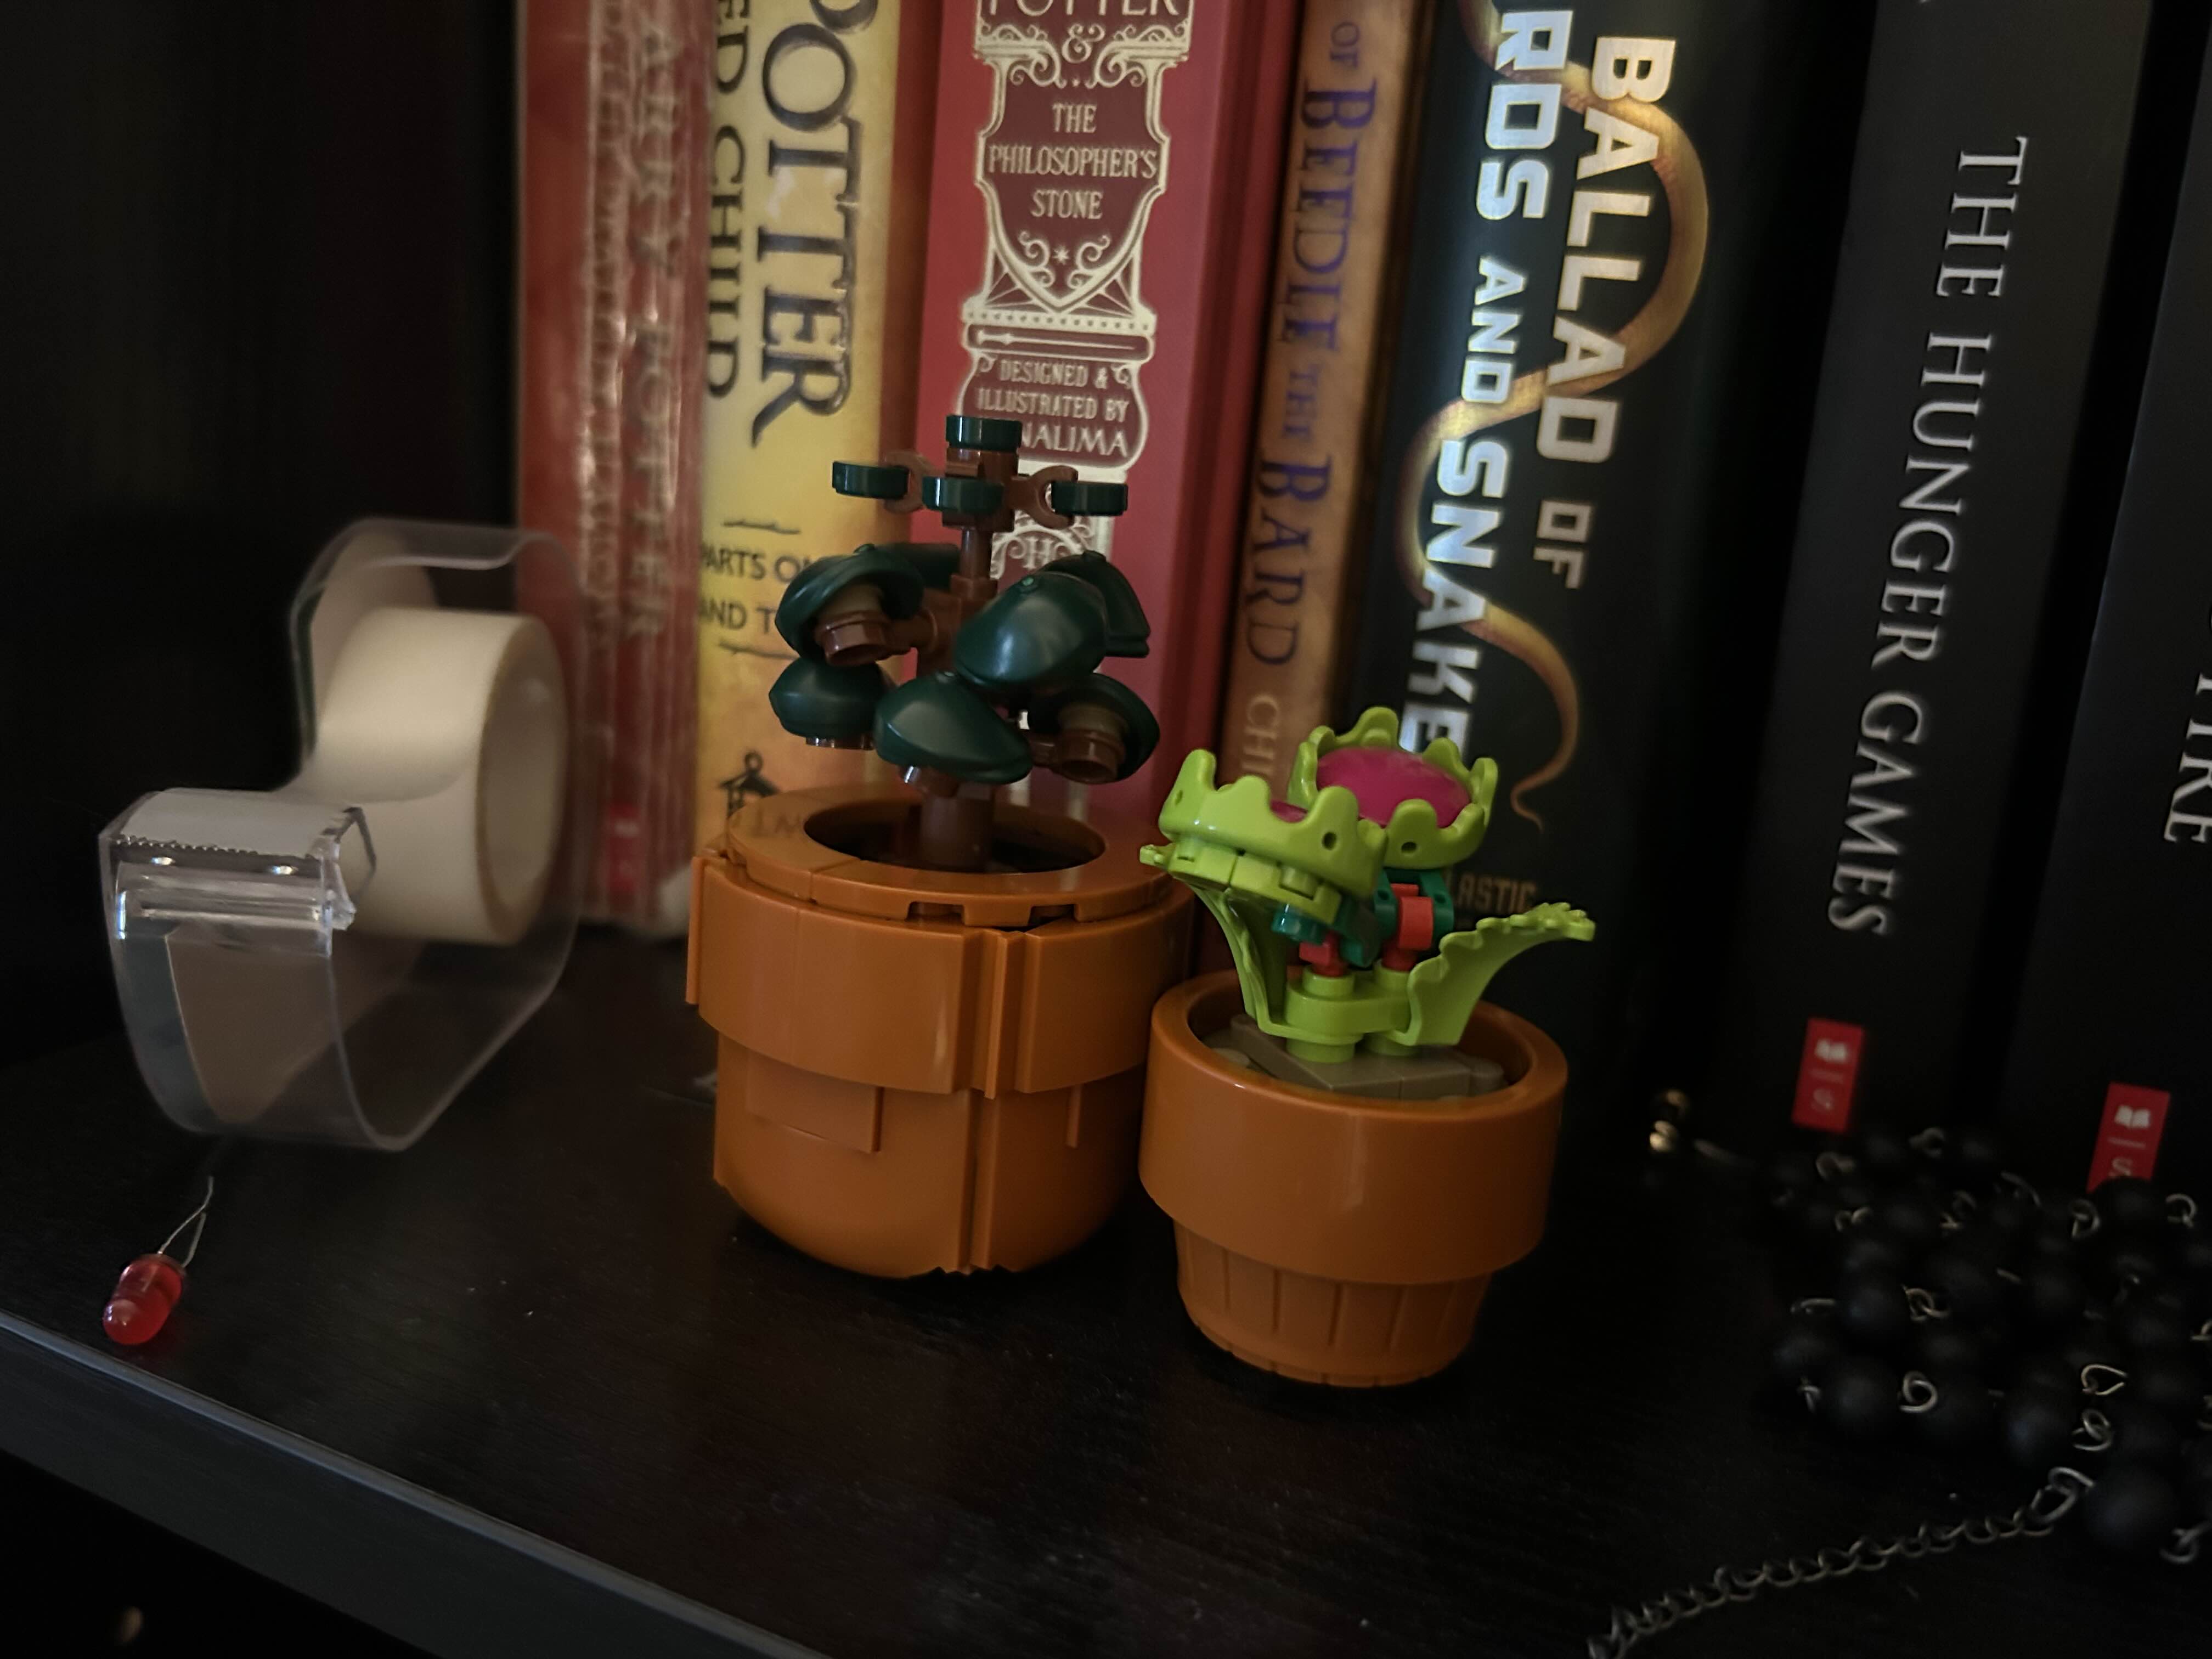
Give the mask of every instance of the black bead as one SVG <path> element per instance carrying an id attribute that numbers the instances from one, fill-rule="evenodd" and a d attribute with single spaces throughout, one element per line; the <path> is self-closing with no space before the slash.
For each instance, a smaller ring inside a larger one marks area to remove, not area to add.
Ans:
<path id="1" fill-rule="evenodd" d="M 1817 1190 L 1803 1202 L 1796 1212 L 1797 1227 L 1802 1243 L 1814 1253 L 1823 1255 L 1834 1252 L 1840 1243 L 1837 1218 L 1844 1212 L 1844 1206 L 1832 1190 Z"/>
<path id="2" fill-rule="evenodd" d="M 2060 1394 L 2069 1397 L 2079 1397 L 2082 1392 L 2077 1370 L 2069 1370 L 2055 1353 L 2045 1352 L 2032 1356 L 2018 1368 L 2014 1378 L 2013 1389 L 2021 1391 L 2039 1389 Z"/>
<path id="3" fill-rule="evenodd" d="M 2166 1209 L 2164 1197 L 2150 1182 L 2133 1176 L 2111 1178 L 2099 1185 L 2092 1197 L 2106 1228 L 2120 1234 L 2154 1233 L 2166 1220 Z"/>
<path id="4" fill-rule="evenodd" d="M 2183 1437 L 2167 1415 L 2146 1403 L 2117 1396 L 2097 1404 L 2110 1423 L 2113 1438 L 2107 1455 L 2112 1459 L 2145 1465 L 2165 1466 L 2179 1456 Z"/>
<path id="5" fill-rule="evenodd" d="M 1873 1189 L 1861 1179 L 1847 1177 L 1830 1184 L 1828 1190 L 1846 1213 L 1853 1212 L 1870 1206 L 1875 1195 Z"/>
<path id="6" fill-rule="evenodd" d="M 2142 1353 L 2130 1363 L 2126 1396 L 2171 1417 L 2192 1424 L 2203 1410 L 2206 1389 L 2195 1362 L 2186 1352 L 2170 1350 Z"/>
<path id="7" fill-rule="evenodd" d="M 2073 1450 L 2072 1437 L 2078 1423 L 2079 1407 L 2076 1399 L 2055 1388 L 2016 1389 L 2007 1395 L 2000 1409 L 2000 1422 L 2005 1450 L 2016 1467 L 2040 1474 Z"/>
<path id="8" fill-rule="evenodd" d="M 2001 1194 L 1989 1200 L 1977 1212 L 1976 1218 L 1980 1224 L 2010 1241 L 2021 1241 L 2036 1227 L 2040 1213 L 2027 1200 L 2013 1194 Z"/>
<path id="9" fill-rule="evenodd" d="M 1948 1235 L 1941 1249 L 1993 1268 L 2008 1266 L 2020 1253 L 2018 1238 L 1996 1227 L 1975 1219 Z"/>
<path id="10" fill-rule="evenodd" d="M 1845 1231 L 1838 1260 L 1839 1271 L 1846 1274 L 1870 1270 L 1894 1277 L 1903 1273 L 1910 1263 L 1912 1253 L 1887 1232 L 1876 1228 L 1861 1227 Z"/>
<path id="11" fill-rule="evenodd" d="M 2032 1261 L 2022 1269 L 2015 1298 L 2021 1316 L 2030 1327 L 2045 1331 L 2062 1329 L 2081 1316 L 2087 1294 L 2081 1276 L 2064 1262 L 2045 1259 Z"/>
<path id="12" fill-rule="evenodd" d="M 2162 1265 L 2156 1249 L 2148 1243 L 2124 1238 L 2108 1250 L 2104 1258 L 2105 1270 L 2113 1282 L 2122 1286 L 2138 1286 L 2154 1282 L 2159 1276 Z"/>
<path id="13" fill-rule="evenodd" d="M 2089 1322 L 2076 1327 L 2059 1349 L 2060 1360 L 2078 1382 L 2082 1370 L 2093 1365 L 2125 1370 L 2129 1358 L 2103 1322 Z"/>
<path id="14" fill-rule="evenodd" d="M 1860 1175 L 1873 1182 L 1897 1182 L 1912 1173 L 1924 1163 L 1904 1135 L 1885 1126 L 1871 1126 L 1856 1136 L 1851 1150 Z"/>
<path id="15" fill-rule="evenodd" d="M 1916 1346 L 1917 1368 L 1929 1374 L 1969 1370 L 1980 1372 L 1987 1363 L 1985 1334 L 1955 1320 L 1929 1320 L 1919 1324 Z"/>
<path id="16" fill-rule="evenodd" d="M 2193 1332 L 2197 1322 L 2192 1310 L 2193 1305 L 2186 1285 L 2168 1273 L 2149 1285 L 2131 1289 L 2127 1300 L 2128 1304 L 2160 1309 L 2184 1321 L 2186 1328 Z"/>
<path id="17" fill-rule="evenodd" d="M 1986 1129 L 1970 1127 L 1948 1133 L 1942 1163 L 1947 1173 L 1960 1185 L 1978 1192 L 1994 1182 L 2002 1166 L 2002 1152 L 1996 1137 Z"/>
<path id="18" fill-rule="evenodd" d="M 2173 1267 L 2178 1273 L 2199 1291 L 2212 1291 L 2212 1235 L 2193 1230 L 2185 1233 L 2172 1252 Z M 2200 1299 L 2196 1305 L 2203 1305 Z"/>
<path id="19" fill-rule="evenodd" d="M 1821 1419 L 1835 1431 L 1850 1439 L 1869 1442 L 1883 1439 L 1894 1431 L 1901 1415 L 1899 1372 L 1883 1361 L 1866 1355 L 1847 1354 L 1838 1358 L 1830 1367 L 1816 1409 Z"/>
<path id="20" fill-rule="evenodd" d="M 1882 1199 L 1875 1205 L 1869 1220 L 1875 1229 L 1895 1241 L 1914 1256 L 1933 1249 L 1942 1237 L 1943 1211 L 1935 1200 L 1923 1194 L 1903 1194 Z"/>
<path id="21" fill-rule="evenodd" d="M 1786 1149 L 1778 1152 L 1768 1160 L 1761 1172 L 1771 1196 L 1794 1194 L 1801 1197 L 1809 1192 L 1819 1182 L 1812 1155 L 1802 1149 Z"/>
<path id="22" fill-rule="evenodd" d="M 1974 1325 L 1995 1318 L 2003 1307 L 2002 1283 L 1990 1267 L 1961 1253 L 1947 1249 L 1930 1255 L 1917 1276 L 1922 1285 L 1942 1294 L 1948 1300 L 1953 1317 Z"/>
<path id="23" fill-rule="evenodd" d="M 1988 1389 L 1972 1371 L 1952 1370 L 1930 1374 L 1929 1379 L 1937 1392 L 1936 1403 L 1923 1411 L 1910 1413 L 1915 1431 L 1929 1444 L 1943 1451 L 1963 1451 L 1987 1443 L 1994 1433 L 1996 1415 Z"/>
<path id="24" fill-rule="evenodd" d="M 2110 1320 L 2115 1335 L 2125 1346 L 2138 1352 L 2185 1348 L 2190 1340 L 2192 1327 L 2180 1316 L 2154 1301 L 2131 1300 L 2115 1310 Z"/>
<path id="25" fill-rule="evenodd" d="M 2200 1513 L 2212 1519 L 2212 1435 L 2197 1438 L 2187 1451 L 2181 1467 L 2185 1488 Z"/>
<path id="26" fill-rule="evenodd" d="M 2172 1485 L 2154 1471 L 2124 1462 L 2107 1468 L 2081 1501 L 2085 1528 L 2094 1541 L 2106 1549 L 2122 1553 L 2145 1553 L 2166 1545 L 2182 1516 L 2181 1504 Z"/>
<path id="27" fill-rule="evenodd" d="M 1836 1288 L 1837 1316 L 1841 1329 L 1852 1340 L 1879 1350 L 1895 1349 L 1909 1339 L 1913 1329 L 1910 1304 L 1896 1276 L 1872 1270 L 1844 1274 Z"/>
<path id="28" fill-rule="evenodd" d="M 2046 1216 L 2034 1222 L 2025 1234 L 2025 1257 L 2028 1262 L 2053 1261 L 2072 1267 L 2079 1264 L 2080 1245 L 2063 1220 L 2054 1221 Z"/>
<path id="29" fill-rule="evenodd" d="M 1802 1379 L 1819 1383 L 1843 1349 L 1832 1317 L 1815 1312 L 1790 1313 L 1778 1324 L 1769 1347 L 1769 1370 L 1775 1382 L 1785 1389 L 1794 1389 Z"/>

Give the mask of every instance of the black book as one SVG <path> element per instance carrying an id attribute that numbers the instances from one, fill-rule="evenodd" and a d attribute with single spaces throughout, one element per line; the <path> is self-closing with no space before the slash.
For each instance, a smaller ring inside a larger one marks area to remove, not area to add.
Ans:
<path id="1" fill-rule="evenodd" d="M 2212 563 L 2205 542 L 2204 388 L 2212 372 L 2212 100 L 2200 93 L 2134 443 L 2078 707 L 2005 1074 L 2002 1120 L 2008 1149 L 2030 1175 L 2069 1190 L 2116 1175 L 2148 1176 L 2205 1197 L 2212 1170 L 2212 959 L 2204 945 L 2212 936 Z"/>
<path id="2" fill-rule="evenodd" d="M 1900 1123 L 1934 1121 L 1977 1085 L 1962 1064 L 1995 915 L 2021 900 L 1999 878 L 2039 812 L 2014 789 L 2015 765 L 2038 759 L 2029 713 L 2049 595 L 2063 574 L 2077 457 L 2102 451 L 2088 394 L 2150 22 L 2149 0 L 2112 0 L 2088 13 L 2071 0 L 1884 0 L 1877 18 L 1835 307 L 1832 313 L 1710 1089 L 1698 1109 L 1698 1132 L 1724 1145 L 1755 1151 L 1798 1125 L 1841 1130 L 1860 1104 Z"/>
<path id="3" fill-rule="evenodd" d="M 1596 942 L 1533 952 L 1498 981 L 1496 1000 L 1551 1031 L 1589 1085 L 1619 1079 L 1704 943 L 1681 914 L 1725 885 L 1782 579 L 1771 548 L 1800 477 L 1814 389 L 1807 368 L 1832 276 L 1868 26 L 1866 9 L 1778 0 L 1598 0 L 1544 12 L 1441 4 L 1427 70 L 1398 343 L 1386 396 L 1353 707 L 1397 708 L 1408 747 L 1446 736 L 1501 769 L 1487 842 L 1454 879 L 1460 921 L 1565 900 L 1596 920 Z"/>

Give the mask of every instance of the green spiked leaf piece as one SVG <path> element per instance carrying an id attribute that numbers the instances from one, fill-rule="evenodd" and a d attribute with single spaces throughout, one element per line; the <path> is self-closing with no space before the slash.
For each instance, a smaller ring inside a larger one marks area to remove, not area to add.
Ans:
<path id="1" fill-rule="evenodd" d="M 1109 676 L 1092 672 L 1072 687 L 1033 704 L 1029 710 L 1029 728 L 1047 736 L 1057 735 L 1070 717 L 1080 718 L 1079 710 L 1104 708 L 1116 717 L 1122 729 L 1125 751 L 1114 781 L 1127 780 L 1152 756 L 1161 735 L 1158 721 L 1141 697 L 1128 687 Z"/>
<path id="2" fill-rule="evenodd" d="M 921 494 L 924 505 L 943 514 L 982 518 L 999 512 L 1004 504 L 1004 486 L 988 479 L 953 475 L 933 475 L 923 480 Z"/>
<path id="3" fill-rule="evenodd" d="M 1434 809 L 1425 802 L 1407 801 L 1396 807 L 1387 826 L 1388 861 L 1394 868 L 1437 869 L 1461 862 L 1477 851 L 1487 830 L 1497 779 L 1496 761 L 1486 757 L 1468 763 L 1450 739 L 1438 737 L 1420 752 L 1422 759 L 1455 780 L 1466 792 L 1469 801 L 1449 824 L 1438 823 Z M 1339 733 L 1326 726 L 1316 727 L 1297 747 L 1285 792 L 1288 799 L 1304 804 L 1316 799 L 1320 758 L 1334 751 L 1352 747 L 1397 749 L 1400 732 L 1399 715 L 1385 706 L 1367 708 L 1347 731 Z"/>
<path id="4" fill-rule="evenodd" d="M 1265 778 L 1250 774 L 1216 788 L 1216 758 L 1200 749 L 1188 756 L 1158 817 L 1158 827 L 1172 842 L 1169 872 L 1196 887 L 1228 887 L 1253 899 L 1288 905 L 1325 922 L 1333 922 L 1346 898 L 1364 899 L 1373 894 L 1382 870 L 1382 829 L 1360 818 L 1355 797 L 1346 788 L 1326 788 L 1300 817 L 1287 820 L 1275 811 Z"/>
<path id="5" fill-rule="evenodd" d="M 771 711 L 787 732 L 815 742 L 848 744 L 869 737 L 879 703 L 892 687 L 882 669 L 872 663 L 854 667 L 834 667 L 815 658 L 801 657 L 790 663 L 773 684 L 768 696 Z"/>
<path id="6" fill-rule="evenodd" d="M 1103 481 L 1054 480 L 1046 486 L 1047 503 L 1054 511 L 1073 517 L 1099 516 L 1118 516 L 1127 512 L 1129 494 L 1127 484 Z"/>
<path id="7" fill-rule="evenodd" d="M 923 580 L 914 563 L 883 548 L 866 544 L 849 554 L 819 561 L 810 566 L 788 586 L 775 614 L 775 627 L 791 648 L 803 657 L 819 658 L 823 653 L 814 636 L 815 624 L 831 601 L 857 584 L 870 584 L 878 591 L 884 614 L 896 620 L 913 616 L 923 605 Z"/>
<path id="8" fill-rule="evenodd" d="M 954 645 L 953 668 L 963 679 L 998 697 L 1013 700 L 1073 685 L 1097 669 L 1107 653 L 1107 605 L 1097 587 L 1066 573 L 1039 572 L 1026 575 L 1003 592 L 961 629 Z"/>
<path id="9" fill-rule="evenodd" d="M 1022 422 L 1013 420 L 955 414 L 946 416 L 945 428 L 947 445 L 976 451 L 1014 453 L 1019 450 L 1023 434 Z"/>
<path id="10" fill-rule="evenodd" d="M 831 486 L 836 493 L 848 496 L 895 501 L 905 495 L 909 484 L 909 472 L 904 466 L 836 461 L 831 467 Z"/>
<path id="11" fill-rule="evenodd" d="M 1410 1046 L 1457 1043 L 1474 1008 L 1498 969 L 1528 948 L 1555 939 L 1589 940 L 1595 937 L 1595 923 L 1582 911 L 1562 902 L 1549 902 L 1513 915 L 1483 917 L 1471 928 L 1446 935 L 1439 943 L 1438 953 L 1414 966 L 1407 985 L 1410 1016 L 1406 1028 L 1395 1035 L 1397 1040 Z"/>
<path id="12" fill-rule="evenodd" d="M 890 690 L 877 707 L 873 741 L 878 752 L 893 766 L 927 768 L 969 781 L 995 786 L 1016 782 L 1032 769 L 1027 742 L 988 702 L 949 672 L 915 679 Z"/>
<path id="13" fill-rule="evenodd" d="M 1104 556 L 1092 550 L 1058 558 L 1040 568 L 1039 574 L 1055 572 L 1073 575 L 1097 588 L 1105 603 L 1107 630 L 1106 654 L 1110 657 L 1142 658 L 1148 654 L 1149 624 L 1137 595 L 1127 577 Z"/>

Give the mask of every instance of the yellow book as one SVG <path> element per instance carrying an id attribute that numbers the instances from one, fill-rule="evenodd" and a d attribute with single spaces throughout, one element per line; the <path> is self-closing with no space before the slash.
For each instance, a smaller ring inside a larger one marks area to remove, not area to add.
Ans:
<path id="1" fill-rule="evenodd" d="M 872 6 L 822 7 L 805 0 L 752 0 L 748 8 L 719 7 L 709 149 L 708 274 L 699 623 L 696 840 L 704 845 L 745 800 L 784 789 L 863 779 L 877 763 L 868 752 L 817 749 L 783 732 L 768 708 L 768 690 L 792 655 L 772 624 L 787 582 L 810 562 L 901 532 L 875 502 L 838 496 L 829 487 L 833 460 L 866 460 L 912 442 L 915 360 L 939 7 L 937 0 L 878 0 Z"/>

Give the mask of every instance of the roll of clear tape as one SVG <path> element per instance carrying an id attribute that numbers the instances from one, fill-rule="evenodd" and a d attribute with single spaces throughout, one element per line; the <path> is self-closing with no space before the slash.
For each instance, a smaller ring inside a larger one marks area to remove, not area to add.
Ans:
<path id="1" fill-rule="evenodd" d="M 526 933 L 543 900 L 559 845 L 566 781 L 568 717 L 558 655 L 545 626 L 532 616 L 384 605 L 367 611 L 350 629 L 320 693 L 313 751 L 285 794 L 359 805 L 376 850 L 376 872 L 357 896 L 356 928 L 381 936 L 465 944 L 512 945 Z"/>
<path id="2" fill-rule="evenodd" d="M 125 1028 L 149 1090 L 170 1119 L 191 1130 L 398 1151 L 414 1142 L 553 989 L 570 951 L 592 849 L 592 752 L 580 740 L 562 665 L 583 661 L 582 605 L 571 560 L 550 537 L 500 527 L 369 518 L 342 529 L 307 568 L 289 607 L 289 644 L 302 763 L 299 776 L 273 793 L 176 787 L 143 795 L 102 830 L 100 840 L 109 946 Z"/>

